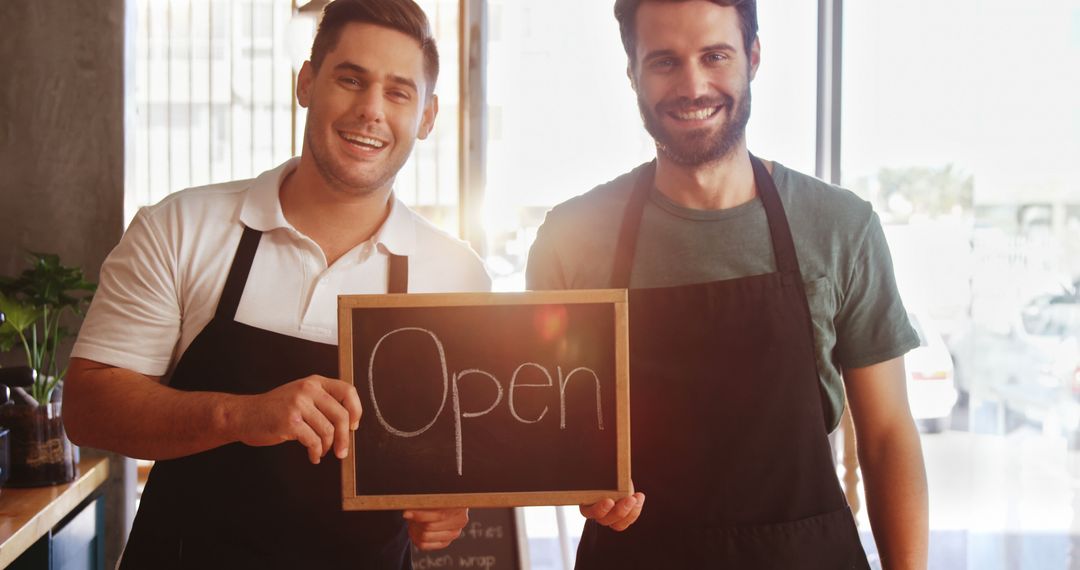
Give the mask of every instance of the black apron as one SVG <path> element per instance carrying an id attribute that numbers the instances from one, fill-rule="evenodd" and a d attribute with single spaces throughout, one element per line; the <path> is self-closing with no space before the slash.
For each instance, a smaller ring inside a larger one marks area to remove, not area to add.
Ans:
<path id="1" fill-rule="evenodd" d="M 762 162 L 752 156 L 755 184 L 766 211 L 777 269 L 776 273 L 692 285 L 629 290 L 631 388 L 632 474 L 635 486 L 648 496 L 638 521 L 621 534 L 588 520 L 577 552 L 578 569 L 612 568 L 869 569 L 868 563 L 833 465 L 821 402 L 810 312 L 788 223 L 775 184 Z M 619 232 L 612 287 L 628 288 L 641 217 L 654 181 L 655 164 L 640 173 Z"/>
<path id="2" fill-rule="evenodd" d="M 124 569 L 310 568 L 399 570 L 412 568 L 407 528 L 399 511 L 347 512 L 342 510 L 341 464 L 331 451 L 316 466 L 310 463 L 306 449 L 296 441 L 273 446 L 255 447 L 235 443 L 181 458 L 156 462 L 148 479 L 120 567 Z M 254 394 L 265 393 L 288 382 L 314 374 L 335 378 L 338 374 L 338 347 L 286 336 L 236 322 L 234 318 L 262 233 L 245 227 L 215 315 L 182 356 L 173 373 L 170 385 L 179 390 Z M 407 288 L 407 257 L 390 256 L 390 292 L 404 293 Z"/>

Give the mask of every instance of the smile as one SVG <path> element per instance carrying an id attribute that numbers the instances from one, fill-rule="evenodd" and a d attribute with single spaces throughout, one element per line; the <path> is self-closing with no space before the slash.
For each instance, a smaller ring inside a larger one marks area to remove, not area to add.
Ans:
<path id="1" fill-rule="evenodd" d="M 695 110 L 679 111 L 671 111 L 666 114 L 672 118 L 681 121 L 702 121 L 711 118 L 717 114 L 721 107 L 719 106 Z"/>
<path id="2" fill-rule="evenodd" d="M 385 147 L 388 143 L 385 141 L 368 136 L 338 131 L 338 134 L 347 142 L 352 145 L 368 150 L 380 150 Z"/>

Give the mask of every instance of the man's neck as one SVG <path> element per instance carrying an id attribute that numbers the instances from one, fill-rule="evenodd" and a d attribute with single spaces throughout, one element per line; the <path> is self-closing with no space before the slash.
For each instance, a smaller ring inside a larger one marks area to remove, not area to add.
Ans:
<path id="1" fill-rule="evenodd" d="M 675 163 L 661 152 L 658 156 L 655 183 L 658 190 L 675 203 L 688 208 L 703 210 L 718 210 L 731 208 L 750 202 L 756 195 L 754 176 L 749 154 L 743 145 L 722 159 L 700 166 L 686 166 Z"/>
<path id="2" fill-rule="evenodd" d="M 316 242 L 324 253 L 328 267 L 344 254 L 372 237 L 387 219 L 390 211 L 390 187 L 377 190 L 368 194 L 358 195 L 335 189 L 319 174 L 314 164 L 308 163 L 302 159 L 296 170 L 289 174 L 282 183 L 279 194 L 283 214 L 293 227 Z"/>

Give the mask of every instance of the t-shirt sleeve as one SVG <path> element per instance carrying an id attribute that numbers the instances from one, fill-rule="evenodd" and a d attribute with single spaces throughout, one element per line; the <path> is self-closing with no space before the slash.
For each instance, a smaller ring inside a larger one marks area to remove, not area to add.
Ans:
<path id="1" fill-rule="evenodd" d="M 842 368 L 858 368 L 872 365 L 898 357 L 919 345 L 918 337 L 911 325 L 897 287 L 889 248 L 878 217 L 871 213 L 861 240 L 852 255 L 850 272 L 836 319 L 837 340 L 835 349 L 837 359 Z"/>
<path id="2" fill-rule="evenodd" d="M 567 285 L 563 273 L 558 253 L 555 247 L 555 232 L 551 212 L 549 212 L 543 224 L 538 228 L 536 237 L 530 249 L 526 270 L 526 289 L 535 291 L 548 290 L 566 289 Z"/>
<path id="3" fill-rule="evenodd" d="M 143 209 L 135 217 L 120 242 L 109 255 L 102 266 L 99 286 L 81 328 L 71 355 L 153 376 L 162 376 L 167 370 L 180 333 L 181 313 L 175 278 L 176 256 L 162 232 Z"/>

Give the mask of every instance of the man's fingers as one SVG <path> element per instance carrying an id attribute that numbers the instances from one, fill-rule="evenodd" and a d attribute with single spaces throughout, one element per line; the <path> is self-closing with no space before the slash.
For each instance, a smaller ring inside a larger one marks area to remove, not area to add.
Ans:
<path id="1" fill-rule="evenodd" d="M 422 550 L 431 550 L 444 548 L 460 536 L 462 531 L 462 525 L 456 525 L 452 528 L 447 530 L 433 530 L 431 525 L 439 523 L 421 523 L 409 522 L 409 532 L 410 538 L 415 546 Z"/>
<path id="2" fill-rule="evenodd" d="M 418 549 L 424 551 L 428 551 L 437 550 L 445 548 L 451 544 L 452 540 L 451 541 L 435 542 L 419 542 L 413 541 L 414 546 Z"/>
<path id="3" fill-rule="evenodd" d="M 319 411 L 332 425 L 331 439 L 335 455 L 340 459 L 344 459 L 348 451 L 350 428 L 350 419 L 347 410 L 328 392 L 325 392 L 314 402 Z"/>
<path id="4" fill-rule="evenodd" d="M 347 382 L 331 379 L 324 380 L 324 389 L 336 400 L 344 407 L 348 414 L 350 429 L 357 429 L 362 413 L 362 409 L 361 402 L 355 387 Z"/>
<path id="5" fill-rule="evenodd" d="M 439 531 L 463 528 L 468 522 L 468 509 L 463 508 L 459 509 L 418 509 L 405 511 L 402 516 L 412 524 L 421 529 Z"/>
<path id="6" fill-rule="evenodd" d="M 447 547 L 454 540 L 459 537 L 464 527 L 468 522 L 468 508 L 451 508 L 449 509 L 422 509 L 408 510 L 403 513 L 404 518 L 408 521 L 409 535 L 414 545 L 421 550 L 433 550 Z"/>
<path id="7" fill-rule="evenodd" d="M 414 544 L 419 543 L 450 543 L 461 535 L 461 529 L 453 530 L 431 531 L 416 532 L 412 537 Z"/>
<path id="8" fill-rule="evenodd" d="M 302 416 L 306 424 L 317 434 L 320 439 L 322 447 L 322 456 L 333 448 L 334 438 L 334 426 L 318 407 L 314 403 L 310 403 L 302 412 Z"/>
<path id="9" fill-rule="evenodd" d="M 581 505 L 579 508 L 581 515 L 589 519 L 597 520 L 607 515 L 615 505 L 615 501 L 609 498 L 606 498 L 590 505 Z"/>
<path id="10" fill-rule="evenodd" d="M 642 510 L 645 498 L 644 493 L 636 493 L 631 497 L 635 500 L 635 504 L 626 517 L 610 525 L 613 530 L 621 532 L 625 530 L 639 518 Z"/>
<path id="11" fill-rule="evenodd" d="M 633 509 L 636 503 L 636 498 L 633 496 L 622 498 L 616 502 L 611 510 L 607 514 L 602 517 L 597 519 L 597 523 L 605 526 L 609 526 L 624 519 Z"/>
<path id="12" fill-rule="evenodd" d="M 295 421 L 293 427 L 296 436 L 295 438 L 299 443 L 307 448 L 309 459 L 313 464 L 318 464 L 323 454 L 322 440 L 316 432 L 303 420 Z"/>

